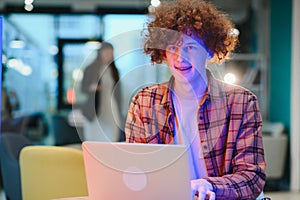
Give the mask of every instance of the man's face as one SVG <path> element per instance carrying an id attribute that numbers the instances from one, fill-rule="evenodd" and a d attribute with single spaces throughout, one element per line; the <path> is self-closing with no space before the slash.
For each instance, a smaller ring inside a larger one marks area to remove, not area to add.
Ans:
<path id="1" fill-rule="evenodd" d="M 166 49 L 166 60 L 168 64 L 170 70 L 176 81 L 183 82 L 187 82 L 191 83 L 198 80 L 200 78 L 206 79 L 206 72 L 205 68 L 206 60 L 208 56 L 208 52 L 204 46 L 199 40 L 197 41 L 191 37 L 187 36 L 182 36 L 180 40 L 176 44 L 172 45 L 168 45 Z"/>

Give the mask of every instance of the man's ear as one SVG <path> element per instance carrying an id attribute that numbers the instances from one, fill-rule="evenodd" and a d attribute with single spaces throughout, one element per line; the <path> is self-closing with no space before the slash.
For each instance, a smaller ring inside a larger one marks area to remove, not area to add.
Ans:
<path id="1" fill-rule="evenodd" d="M 164 61 L 166 61 L 167 57 L 166 54 L 166 50 L 163 56 Z"/>

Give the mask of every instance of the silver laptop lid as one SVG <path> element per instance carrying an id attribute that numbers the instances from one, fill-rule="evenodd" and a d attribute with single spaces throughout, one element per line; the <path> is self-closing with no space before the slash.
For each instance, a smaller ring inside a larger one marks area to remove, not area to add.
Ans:
<path id="1" fill-rule="evenodd" d="M 188 166 L 188 161 L 185 147 L 181 145 L 138 144 L 134 143 L 119 143 L 97 142 L 91 142 L 87 141 L 82 144 L 89 195 L 89 200 L 112 199 L 112 200 L 121 198 L 130 199 L 156 200 L 177 199 L 191 199 L 190 184 Z"/>

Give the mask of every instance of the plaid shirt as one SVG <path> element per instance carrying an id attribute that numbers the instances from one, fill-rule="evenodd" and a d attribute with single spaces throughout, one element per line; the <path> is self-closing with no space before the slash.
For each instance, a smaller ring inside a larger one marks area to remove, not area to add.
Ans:
<path id="1" fill-rule="evenodd" d="M 262 192 L 265 182 L 265 164 L 261 130 L 262 126 L 262 120 L 256 96 L 246 89 L 238 86 L 227 84 L 214 78 L 211 73 L 207 70 L 208 84 L 208 91 L 204 97 L 205 98 L 199 106 L 197 119 L 199 135 L 208 175 L 205 179 L 211 183 L 216 194 L 216 199 L 254 199 Z M 125 130 L 127 142 L 169 144 L 173 144 L 175 120 L 176 116 L 174 110 L 171 95 L 174 79 L 172 76 L 169 82 L 158 84 L 144 88 L 133 97 L 128 113 Z"/>

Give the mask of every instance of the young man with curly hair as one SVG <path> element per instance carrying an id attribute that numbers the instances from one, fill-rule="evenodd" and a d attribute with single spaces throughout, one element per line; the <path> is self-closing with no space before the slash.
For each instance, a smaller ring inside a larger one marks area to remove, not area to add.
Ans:
<path id="1" fill-rule="evenodd" d="M 207 62 L 221 63 L 228 58 L 238 42 L 238 36 L 235 32 L 235 27 L 225 14 L 218 10 L 211 4 L 206 1 L 198 0 L 177 0 L 164 2 L 156 9 L 154 19 L 148 23 L 144 47 L 145 53 L 150 55 L 153 63 L 167 62 L 172 76 L 168 82 L 156 84 L 144 88 L 133 97 L 128 113 L 125 130 L 127 142 L 170 144 L 184 144 L 187 148 L 189 161 L 192 196 L 196 195 L 198 200 L 207 198 L 212 199 L 256 199 L 262 192 L 266 180 L 264 152 L 261 133 L 262 121 L 257 98 L 253 93 L 242 87 L 228 84 L 215 78 L 206 67 Z"/>

